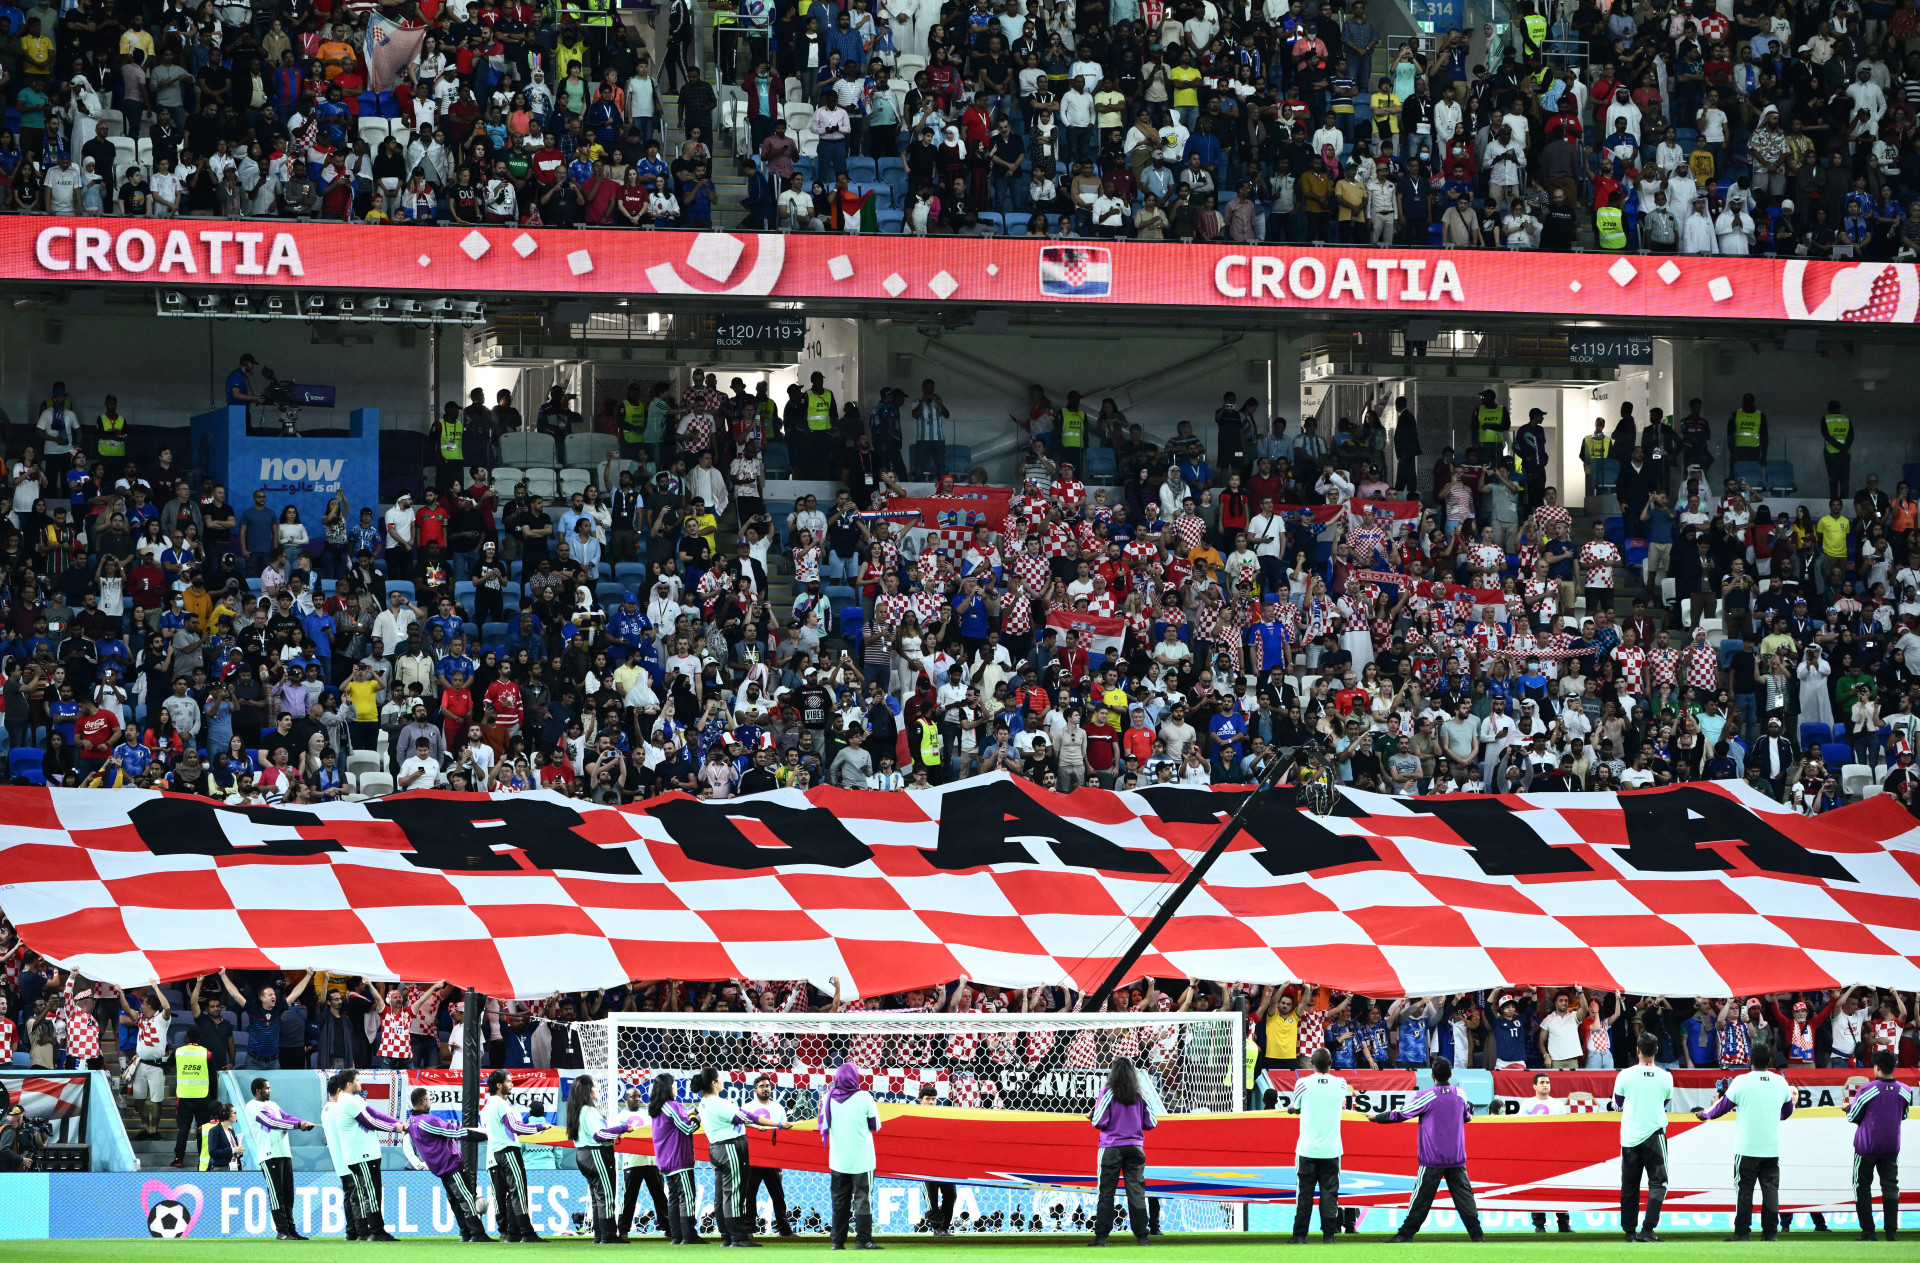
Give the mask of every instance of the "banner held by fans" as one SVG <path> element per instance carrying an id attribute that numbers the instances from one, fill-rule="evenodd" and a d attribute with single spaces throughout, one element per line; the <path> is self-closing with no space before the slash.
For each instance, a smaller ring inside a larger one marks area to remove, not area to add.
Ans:
<path id="1" fill-rule="evenodd" d="M 998 772 L 910 795 L 816 787 L 708 803 L 676 793 L 615 809 L 542 791 L 498 796 L 416 793 L 310 807 L 239 807 L 159 792 L 0 787 L 0 904 L 29 948 L 97 980 L 133 987 L 220 970 L 324 968 L 374 978 L 440 978 L 505 999 L 617 986 L 632 978 L 797 978 L 865 997 L 970 977 L 988 986 L 1096 985 L 1131 943 L 1142 909 L 1157 908 L 1214 841 L 1243 787 L 1052 792 Z M 1858 984 L 1920 990 L 1911 937 L 1920 926 L 1920 847 L 1911 815 L 1885 796 L 1805 818 L 1735 781 L 1610 794 L 1394 797 L 1345 790 L 1326 819 L 1297 809 L 1287 787 L 1265 796 L 1138 962 L 1136 976 L 1211 977 L 1270 983 L 1305 980 L 1376 996 L 1457 992 L 1543 978 L 1638 994 L 1731 996 Z"/>

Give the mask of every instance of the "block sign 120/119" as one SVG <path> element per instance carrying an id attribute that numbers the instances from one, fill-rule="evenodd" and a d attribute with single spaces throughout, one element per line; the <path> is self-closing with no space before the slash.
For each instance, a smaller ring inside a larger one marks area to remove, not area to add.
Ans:
<path id="1" fill-rule="evenodd" d="M 714 346 L 718 349 L 798 349 L 803 345 L 806 329 L 805 317 L 775 317 L 727 316 L 717 318 L 714 327 Z"/>

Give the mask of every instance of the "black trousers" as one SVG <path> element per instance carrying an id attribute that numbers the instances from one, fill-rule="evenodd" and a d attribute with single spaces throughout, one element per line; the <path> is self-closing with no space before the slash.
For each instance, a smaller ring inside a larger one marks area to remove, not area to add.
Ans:
<path id="1" fill-rule="evenodd" d="M 463 1240 L 477 1240 L 486 1236 L 485 1223 L 476 1211 L 474 1195 L 463 1170 L 457 1167 L 451 1172 L 440 1177 L 449 1207 L 453 1210 Z"/>
<path id="2" fill-rule="evenodd" d="M 519 1241 L 531 1236 L 524 1159 L 515 1146 L 501 1146 L 496 1154 L 491 1176 L 497 1226 L 503 1238 L 509 1241 Z"/>
<path id="3" fill-rule="evenodd" d="M 738 1223 L 744 1214 L 746 1140 L 742 1136 L 710 1143 L 709 1148 L 714 1175 L 715 1216 L 725 1243 L 751 1236 L 750 1226 Z"/>
<path id="4" fill-rule="evenodd" d="M 1758 1182 L 1762 1197 L 1761 1223 L 1763 1233 L 1770 1236 L 1777 1232 L 1779 1216 L 1779 1157 L 1736 1156 L 1736 1201 L 1734 1219 L 1734 1234 L 1747 1235 L 1751 1227 L 1754 1185 Z"/>
<path id="5" fill-rule="evenodd" d="M 1648 1189 L 1644 1226 L 1650 1233 L 1657 1225 L 1668 1186 L 1666 1163 L 1666 1138 L 1664 1132 L 1655 1132 L 1633 1147 L 1622 1147 L 1621 1225 L 1624 1232 L 1633 1233 L 1641 1226 L 1640 1201 L 1640 1185 L 1644 1173 Z"/>
<path id="6" fill-rule="evenodd" d="M 209 1096 L 200 1098 L 180 1098 L 177 1102 L 177 1129 L 175 1149 L 175 1160 L 183 1162 L 187 1141 L 190 1135 L 198 1136 L 200 1127 L 211 1120 L 210 1108 L 213 1098 Z"/>
<path id="7" fill-rule="evenodd" d="M 770 1230 L 783 1231 L 787 1229 L 788 1213 L 780 1169 L 747 1166 L 744 1173 L 743 1214 L 749 1222 L 746 1226 L 749 1233 L 754 1229 L 757 1216 L 758 1192 L 763 1185 L 768 1190 L 773 1212 L 768 1226 Z"/>
<path id="8" fill-rule="evenodd" d="M 1302 1237 L 1307 1234 L 1316 1188 L 1320 1199 L 1320 1215 L 1323 1233 L 1331 1235 L 1339 1231 L 1338 1201 L 1340 1182 L 1340 1159 L 1300 1157 L 1297 1161 L 1296 1197 L 1293 1236 Z"/>
<path id="9" fill-rule="evenodd" d="M 957 1192 L 956 1184 L 944 1182 L 928 1181 L 923 1184 L 927 1197 L 927 1208 L 924 1221 L 931 1230 L 950 1230 Z"/>
<path id="10" fill-rule="evenodd" d="M 673 1235 L 675 1244 L 688 1243 L 697 1237 L 699 1209 L 696 1178 L 693 1169 L 662 1173 L 668 1196 L 668 1208 L 670 1223 L 674 1226 Z"/>
<path id="11" fill-rule="evenodd" d="M 1854 1159 L 1854 1179 L 1860 1232 L 1871 1231 L 1873 1226 L 1872 1205 L 1872 1187 L 1876 1176 L 1880 1185 L 1885 1231 L 1890 1239 L 1898 1230 L 1900 1219 L 1900 1197 L 1897 1170 L 1897 1156 L 1869 1156 L 1856 1155 Z"/>
<path id="12" fill-rule="evenodd" d="M 1149 1222 L 1144 1186 L 1144 1149 L 1136 1145 L 1102 1147 L 1099 1152 L 1098 1185 L 1098 1205 L 1094 1230 L 1097 1239 L 1106 1239 L 1112 1228 L 1116 1187 L 1123 1178 L 1128 1206 L 1129 1225 L 1136 1237 L 1143 1240 L 1148 1236 Z"/>
<path id="13" fill-rule="evenodd" d="M 623 1174 L 623 1199 L 618 1231 L 624 1237 L 630 1233 L 642 1184 L 646 1184 L 653 1206 L 657 1228 L 664 1234 L 671 1235 L 671 1220 L 665 1182 L 657 1165 L 637 1165 L 626 1168 Z"/>
<path id="14" fill-rule="evenodd" d="M 383 1212 L 383 1191 L 380 1164 L 377 1158 L 352 1165 L 343 1180 L 351 1208 L 348 1220 L 350 1234 L 357 1219 L 359 1227 L 359 1235 L 362 1239 L 385 1232 Z"/>
<path id="15" fill-rule="evenodd" d="M 595 1243 L 604 1242 L 611 1233 L 616 1194 L 613 1150 L 611 1145 L 593 1144 L 577 1144 L 574 1150 L 575 1165 L 585 1179 L 589 1195 Z"/>
<path id="16" fill-rule="evenodd" d="M 1470 1238 L 1477 1241 L 1482 1238 L 1483 1232 L 1470 1181 L 1464 1166 L 1442 1167 L 1421 1166 L 1418 1183 L 1406 1217 L 1398 1234 L 1410 1237 L 1417 1233 L 1424 1223 L 1440 1184 L 1444 1178 L 1455 1208 Z"/>
<path id="17" fill-rule="evenodd" d="M 1572 1227 L 1569 1212 L 1562 1211 L 1556 1212 L 1557 1226 L 1561 1232 L 1572 1232 Z M 1538 1229 L 1544 1230 L 1547 1220 L 1547 1212 L 1532 1212 L 1531 1219 L 1533 1225 Z"/>
<path id="18" fill-rule="evenodd" d="M 1825 453 L 1825 461 L 1829 484 L 1829 498 L 1840 498 L 1844 500 L 1850 496 L 1850 453 L 1837 454 Z"/>
<path id="19" fill-rule="evenodd" d="M 277 1234 L 290 1235 L 296 1232 L 292 1212 L 294 1201 L 294 1182 L 290 1157 L 264 1158 L 261 1163 L 263 1180 L 266 1186 L 271 1214 Z"/>
<path id="20" fill-rule="evenodd" d="M 859 1241 L 870 1241 L 873 1215 L 871 1197 L 872 1173 L 853 1174 L 834 1172 L 830 1174 L 831 1217 L 831 1241 L 836 1246 L 844 1246 L 850 1221 L 856 1225 Z"/>

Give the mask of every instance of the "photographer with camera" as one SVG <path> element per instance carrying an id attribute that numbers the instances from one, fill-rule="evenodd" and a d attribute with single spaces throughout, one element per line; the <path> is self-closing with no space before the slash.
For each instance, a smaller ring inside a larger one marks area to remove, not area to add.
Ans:
<path id="1" fill-rule="evenodd" d="M 251 372 L 258 366 L 258 361 L 250 354 L 243 354 L 238 361 L 238 365 L 226 378 L 226 403 L 230 406 L 239 406 L 247 409 L 247 429 L 249 433 L 254 432 L 254 414 L 250 406 L 267 402 L 263 395 L 255 393 Z"/>

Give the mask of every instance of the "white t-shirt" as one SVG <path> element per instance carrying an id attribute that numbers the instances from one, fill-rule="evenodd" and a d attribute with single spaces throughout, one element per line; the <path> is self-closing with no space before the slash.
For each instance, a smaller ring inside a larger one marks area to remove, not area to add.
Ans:
<path id="1" fill-rule="evenodd" d="M 1864 1037 L 1869 1014 L 1864 1007 L 1849 1015 L 1837 1007 L 1832 1016 L 1832 1048 L 1835 1055 L 1852 1056 Z"/>
<path id="2" fill-rule="evenodd" d="M 1577 1010 L 1570 1009 L 1563 1013 L 1558 1011 L 1548 1014 L 1541 1019 L 1541 1029 L 1547 1033 L 1547 1055 L 1552 1060 L 1578 1060 L 1581 1055 L 1580 1039 L 1581 1015 Z"/>
<path id="3" fill-rule="evenodd" d="M 1636 1064 L 1617 1073 L 1613 1095 L 1625 1101 L 1621 1124 L 1621 1145 L 1623 1149 L 1635 1147 L 1654 1134 L 1665 1130 L 1667 1104 L 1673 1093 L 1672 1073 L 1657 1066 Z"/>
<path id="4" fill-rule="evenodd" d="M 70 166 L 64 169 L 56 165 L 46 172 L 42 182 L 47 192 L 49 208 L 52 214 L 71 215 L 76 212 L 77 199 L 85 186 L 85 176 L 78 166 Z"/>
<path id="5" fill-rule="evenodd" d="M 396 787 L 402 789 L 426 789 L 433 788 L 437 782 L 441 766 L 438 760 L 430 756 L 424 758 L 416 756 L 409 758 L 402 763 L 399 776 L 396 780 Z M 407 780 L 416 770 L 426 774 L 412 781 Z"/>
<path id="6" fill-rule="evenodd" d="M 1294 1108 L 1299 1111 L 1300 1122 L 1296 1154 L 1302 1158 L 1338 1158 L 1342 1156 L 1341 1128 L 1342 1114 L 1350 1090 L 1344 1080 L 1330 1074 L 1314 1074 L 1296 1080 Z"/>
<path id="7" fill-rule="evenodd" d="M 412 506 L 403 507 L 396 505 L 385 512 L 384 519 L 387 533 L 386 538 L 386 547 L 411 547 L 413 527 L 416 511 Z"/>

